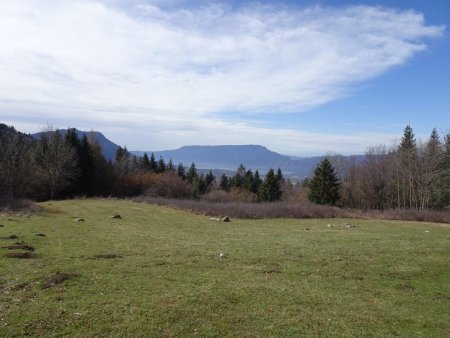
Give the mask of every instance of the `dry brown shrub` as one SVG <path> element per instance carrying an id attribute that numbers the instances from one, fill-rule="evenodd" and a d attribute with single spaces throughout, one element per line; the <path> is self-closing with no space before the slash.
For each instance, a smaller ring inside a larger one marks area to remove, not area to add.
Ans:
<path id="1" fill-rule="evenodd" d="M 27 214 L 35 212 L 38 208 L 34 202 L 28 199 L 22 199 L 12 198 L 0 197 L 0 212 L 9 213 L 27 213 Z"/>

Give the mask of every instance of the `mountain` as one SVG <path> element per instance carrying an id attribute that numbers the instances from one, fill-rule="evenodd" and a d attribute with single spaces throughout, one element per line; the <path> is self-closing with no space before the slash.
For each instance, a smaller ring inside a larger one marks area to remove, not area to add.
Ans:
<path id="1" fill-rule="evenodd" d="M 96 139 L 102 147 L 103 153 L 106 159 L 114 161 L 116 152 L 119 147 L 119 146 L 108 139 L 100 132 L 94 131 L 88 132 L 75 129 L 77 135 L 80 139 L 85 135 L 93 133 L 94 134 Z M 39 139 L 42 132 L 32 134 L 32 138 Z M 67 133 L 67 129 L 60 129 L 58 130 L 63 136 Z M 50 133 L 52 132 L 48 132 L 46 133 Z"/>
<path id="2" fill-rule="evenodd" d="M 281 168 L 285 176 L 294 179 L 300 180 L 306 177 L 311 176 L 316 166 L 323 160 L 324 156 L 303 158 L 299 157 L 283 155 L 270 150 L 263 146 L 259 145 L 219 145 L 215 146 L 184 146 L 175 150 L 155 151 L 145 151 L 149 156 L 152 152 L 157 160 L 161 155 L 167 163 L 171 159 L 175 166 L 181 163 L 188 168 L 194 162 L 199 172 L 205 172 L 211 168 L 217 176 L 222 173 L 226 173 L 230 177 L 242 163 L 247 169 L 258 170 L 264 175 L 270 167 L 274 169 Z M 101 132 L 88 132 L 75 129 L 79 138 L 82 138 L 84 134 L 93 133 L 102 147 L 104 156 L 109 160 L 114 160 L 116 151 L 120 147 L 108 139 Z M 363 154 L 353 156 L 342 156 L 343 161 L 359 162 L 364 158 Z M 131 153 L 137 156 L 143 156 L 144 151 L 131 151 Z M 36 133 L 31 135 L 34 139 L 39 139 L 41 133 Z M 63 128 L 60 132 L 64 135 L 68 132 Z"/>
<path id="3" fill-rule="evenodd" d="M 197 168 L 210 169 L 216 169 L 235 170 L 240 164 L 244 164 L 248 168 L 260 168 L 266 170 L 274 166 L 290 161 L 290 157 L 279 154 L 259 145 L 219 145 L 217 146 L 184 146 L 176 150 L 154 151 L 153 154 L 157 159 L 161 156 L 166 160 L 172 159 L 175 164 L 182 163 L 188 167 L 193 161 Z M 145 153 L 140 151 L 132 153 L 136 155 L 141 156 Z M 150 155 L 151 151 L 146 153 Z"/>
<path id="4" fill-rule="evenodd" d="M 157 160 L 161 155 L 167 162 L 170 158 L 175 165 L 181 163 L 188 167 L 193 161 L 198 169 L 220 169 L 235 172 L 239 165 L 243 164 L 247 169 L 258 170 L 263 174 L 270 168 L 276 169 L 280 167 L 285 176 L 297 179 L 302 179 L 306 177 L 311 176 L 316 166 L 323 160 L 324 156 L 304 158 L 287 156 L 272 151 L 260 145 L 221 145 L 217 146 L 185 146 L 175 150 L 157 151 L 152 152 Z M 359 162 L 364 156 L 357 155 L 355 156 L 342 156 L 343 159 Z M 144 151 L 133 151 L 132 153 L 138 156 L 143 156 Z M 151 151 L 146 152 L 150 157 Z"/>

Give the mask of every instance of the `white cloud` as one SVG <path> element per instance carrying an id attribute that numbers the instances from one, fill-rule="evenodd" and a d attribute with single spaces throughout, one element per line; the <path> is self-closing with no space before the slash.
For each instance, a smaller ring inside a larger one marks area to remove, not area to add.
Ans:
<path id="1" fill-rule="evenodd" d="M 162 2 L 110 0 L 101 1 L 85 0 L 18 0 L 0 2 L 0 109 L 8 107 L 23 120 L 38 112 L 43 119 L 69 121 L 71 125 L 79 125 L 76 121 L 120 125 L 143 130 L 162 123 L 170 133 L 178 132 L 183 124 L 197 124 L 200 119 L 210 119 L 209 123 L 221 128 L 229 128 L 229 138 L 245 144 L 239 127 L 218 119 L 218 114 L 231 111 L 263 117 L 264 113 L 305 111 L 346 95 L 358 84 L 405 62 L 416 53 L 426 48 L 424 39 L 441 35 L 444 27 L 426 26 L 420 13 L 365 6 L 357 6 L 342 8 L 272 6 L 253 4 L 234 9 L 218 4 L 192 8 L 161 8 Z M 286 130 L 274 130 L 247 126 L 248 138 L 255 129 L 262 135 L 286 134 Z M 207 127 L 201 135 L 207 140 L 217 137 Z"/>

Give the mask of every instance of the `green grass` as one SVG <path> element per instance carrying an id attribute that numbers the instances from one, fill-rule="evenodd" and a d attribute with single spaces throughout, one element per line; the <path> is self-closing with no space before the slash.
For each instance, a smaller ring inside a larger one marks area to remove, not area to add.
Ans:
<path id="1" fill-rule="evenodd" d="M 372 220 L 349 220 L 356 228 L 343 228 L 348 219 L 320 219 L 300 220 L 288 219 L 240 220 L 224 223 L 211 220 L 207 217 L 150 205 L 108 200 L 76 200 L 40 204 L 42 210 L 32 217 L 0 216 L 0 237 L 17 234 L 17 240 L 0 239 L 0 336 L 110 336 L 149 337 L 195 336 L 207 337 L 268 336 L 290 337 L 306 336 L 377 337 L 402 336 L 446 337 L 450 331 L 450 227 L 437 224 Z M 21 240 L 35 247 L 38 257 L 34 259 L 17 259 L 4 257 L 11 251 L 2 247 Z M 71 274 L 72 278 L 52 287 L 42 288 L 47 279 L 58 271 Z M 123 257 L 114 259 L 92 259 L 97 254 L 115 254 Z M 121 213 L 123 220 L 110 219 L 114 213 Z M 85 222 L 73 222 L 73 217 L 85 218 Z M 220 252 L 228 253 L 228 258 L 219 259 Z M 327 223 L 337 224 L 336 228 L 328 228 Z M 37 237 L 36 233 L 44 233 L 47 237 Z"/>

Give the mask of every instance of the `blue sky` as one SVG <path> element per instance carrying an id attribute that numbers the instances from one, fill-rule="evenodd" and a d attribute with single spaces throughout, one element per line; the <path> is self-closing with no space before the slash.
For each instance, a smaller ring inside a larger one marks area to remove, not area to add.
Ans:
<path id="1" fill-rule="evenodd" d="M 399 139 L 406 124 L 411 124 L 419 138 L 426 138 L 435 126 L 442 134 L 450 131 L 450 2 L 434 0 L 370 1 L 248 1 L 108 0 L 18 0 L 0 3 L 0 121 L 26 132 L 37 132 L 49 124 L 62 128 L 70 126 L 88 130 L 99 130 L 115 142 L 134 150 L 164 150 L 192 144 L 262 144 L 277 152 L 298 156 L 321 155 L 326 153 L 361 154 L 367 147 L 382 143 L 389 145 Z"/>

